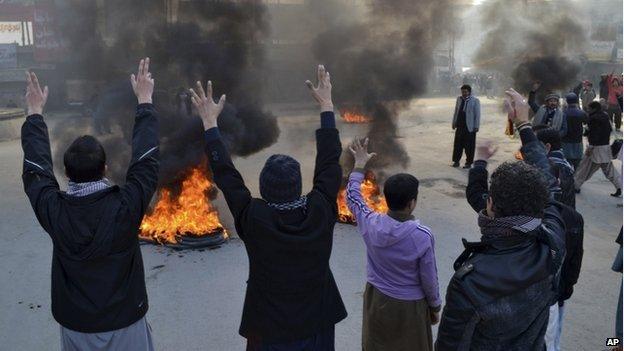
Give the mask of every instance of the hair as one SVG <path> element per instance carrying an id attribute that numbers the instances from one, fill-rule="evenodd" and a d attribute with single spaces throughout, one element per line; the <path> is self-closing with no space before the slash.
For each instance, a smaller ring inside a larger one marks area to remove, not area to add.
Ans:
<path id="1" fill-rule="evenodd" d="M 598 101 L 592 101 L 588 106 L 588 108 L 594 111 L 602 111 L 602 104 Z"/>
<path id="2" fill-rule="evenodd" d="M 102 179 L 104 175 L 106 160 L 106 155 L 103 147 L 99 141 L 94 137 L 89 135 L 84 135 L 73 141 L 64 154 L 63 160 L 67 175 L 71 181 L 79 183 L 85 182 L 96 181 Z"/>
<path id="3" fill-rule="evenodd" d="M 463 89 L 470 91 L 468 92 L 472 92 L 472 89 L 470 85 L 466 84 L 462 85 L 460 88 L 460 90 L 465 90 Z"/>
<path id="4" fill-rule="evenodd" d="M 515 162 L 506 162 L 500 165 L 493 173 L 491 177 L 491 183 L 489 196 L 492 200 L 493 209 L 496 217 L 505 217 L 522 215 L 526 216 L 542 218 L 544 209 L 549 198 L 549 194 L 548 185 L 546 179 L 538 169 L 522 161 Z"/>
<path id="5" fill-rule="evenodd" d="M 561 137 L 558 131 L 550 127 L 546 126 L 543 128 L 539 128 L 542 126 L 535 126 L 534 130 L 538 139 L 544 144 L 551 144 L 551 150 L 558 150 L 562 148 L 561 141 Z"/>
<path id="6" fill-rule="evenodd" d="M 400 173 L 392 176 L 387 179 L 384 184 L 384 188 L 383 192 L 389 209 L 395 211 L 407 208 L 411 200 L 417 200 L 419 183 L 417 178 L 409 174 Z"/>

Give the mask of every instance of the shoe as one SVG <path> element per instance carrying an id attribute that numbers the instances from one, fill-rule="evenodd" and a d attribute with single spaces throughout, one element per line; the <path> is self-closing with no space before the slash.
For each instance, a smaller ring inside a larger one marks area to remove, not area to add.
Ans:
<path id="1" fill-rule="evenodd" d="M 579 189 L 574 189 L 574 191 L 577 195 L 578 194 L 582 191 Z"/>
<path id="2" fill-rule="evenodd" d="M 615 193 L 610 194 L 611 196 L 616 197 L 620 197 L 622 193 L 621 194 L 621 189 L 617 189 Z"/>
<path id="3" fill-rule="evenodd" d="M 465 169 L 470 169 L 472 164 L 466 164 L 462 167 Z"/>
<path id="4" fill-rule="evenodd" d="M 459 167 L 459 162 L 454 162 L 452 165 L 452 167 Z"/>

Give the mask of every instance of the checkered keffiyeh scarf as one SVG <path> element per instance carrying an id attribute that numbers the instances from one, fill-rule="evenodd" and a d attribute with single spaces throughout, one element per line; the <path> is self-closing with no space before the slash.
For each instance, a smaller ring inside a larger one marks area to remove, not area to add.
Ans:
<path id="1" fill-rule="evenodd" d="M 78 183 L 70 181 L 68 183 L 68 187 L 67 194 L 78 197 L 86 196 L 105 189 L 111 186 L 110 181 L 106 178 L 97 181 L 89 182 Z"/>
<path id="2" fill-rule="evenodd" d="M 282 211 L 298 209 L 298 208 L 302 208 L 305 210 L 307 203 L 307 198 L 304 194 L 304 196 L 302 196 L 298 199 L 297 200 L 285 203 L 277 203 L 267 202 L 267 205 L 272 208 Z"/>
<path id="3" fill-rule="evenodd" d="M 516 235 L 520 232 L 525 234 L 535 230 L 542 224 L 542 219 L 528 216 L 514 216 L 495 218 L 488 217 L 484 210 L 479 213 L 478 224 L 484 237 L 496 237 Z"/>

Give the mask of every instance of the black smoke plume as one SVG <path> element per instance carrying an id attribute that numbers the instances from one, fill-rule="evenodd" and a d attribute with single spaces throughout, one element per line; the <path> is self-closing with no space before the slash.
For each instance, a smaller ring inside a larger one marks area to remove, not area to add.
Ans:
<path id="1" fill-rule="evenodd" d="M 551 91 L 567 90 L 575 84 L 582 69 L 583 56 L 588 44 L 586 30 L 574 16 L 577 12 L 571 1 L 523 3 L 500 0 L 484 4 L 481 21 L 487 33 L 484 40 L 473 58 L 475 65 L 480 68 L 497 71 L 513 80 L 513 86 L 518 90 L 525 93 L 531 90 L 533 83 L 537 81 L 542 82 L 541 94 Z"/>
<path id="2" fill-rule="evenodd" d="M 399 137 L 396 120 L 399 112 L 406 108 L 410 100 L 425 93 L 433 65 L 433 53 L 437 45 L 454 29 L 449 0 L 434 0 L 414 1 L 410 0 L 374 1 L 358 15 L 340 8 L 337 0 L 312 1 L 311 12 L 331 8 L 341 11 L 331 11 L 333 18 L 325 16 L 323 24 L 328 28 L 317 36 L 313 44 L 313 52 L 319 62 L 323 62 L 332 75 L 335 104 L 340 108 L 353 108 L 372 118 L 368 134 L 371 149 L 379 154 L 371 162 L 371 168 L 381 169 L 392 166 L 406 167 L 409 162 L 409 157 Z"/>
<path id="3" fill-rule="evenodd" d="M 177 183 L 189 167 L 199 165 L 204 159 L 201 122 L 191 107 L 187 92 L 199 80 L 205 83 L 208 79 L 212 80 L 216 96 L 226 93 L 229 101 L 219 120 L 220 128 L 231 152 L 242 157 L 272 145 L 280 135 L 275 116 L 264 109 L 263 84 L 264 51 L 261 43 L 268 34 L 266 7 L 259 2 L 202 1 L 180 2 L 176 15 L 168 16 L 167 2 L 142 0 L 134 1 L 111 0 L 98 7 L 95 1 L 67 0 L 60 2 L 60 28 L 68 49 L 68 59 L 65 63 L 65 73 L 70 78 L 85 79 L 97 85 L 89 102 L 94 124 L 88 128 L 76 127 L 67 129 L 56 138 L 63 147 L 81 133 L 94 133 L 103 143 L 109 158 L 108 176 L 117 182 L 122 182 L 129 158 L 131 132 L 136 101 L 129 83 L 129 75 L 135 72 L 139 59 L 148 56 L 152 63 L 150 67 L 156 82 L 154 101 L 159 113 L 161 148 L 161 164 L 160 185 L 171 186 Z M 64 151 L 61 147 L 57 153 L 57 161 Z"/>

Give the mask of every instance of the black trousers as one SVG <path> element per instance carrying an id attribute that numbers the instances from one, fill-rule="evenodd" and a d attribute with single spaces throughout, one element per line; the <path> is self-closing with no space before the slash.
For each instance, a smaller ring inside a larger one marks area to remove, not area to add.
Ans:
<path id="1" fill-rule="evenodd" d="M 476 140 L 476 132 L 469 132 L 467 127 L 458 127 L 455 131 L 454 145 L 453 150 L 453 155 L 452 159 L 454 163 L 460 161 L 460 160 L 465 149 L 466 159 L 466 164 L 472 164 L 474 159 L 475 148 Z"/>

